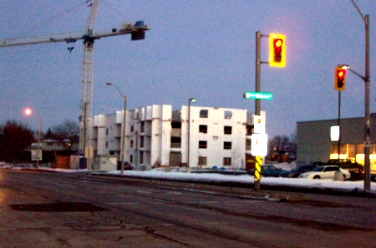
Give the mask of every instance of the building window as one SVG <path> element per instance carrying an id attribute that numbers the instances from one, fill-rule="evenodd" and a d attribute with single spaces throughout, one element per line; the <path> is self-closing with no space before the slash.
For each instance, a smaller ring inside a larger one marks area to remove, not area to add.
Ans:
<path id="1" fill-rule="evenodd" d="M 108 136 L 109 130 L 110 129 L 106 129 L 106 136 Z"/>
<path id="2" fill-rule="evenodd" d="M 208 118 L 208 110 L 200 110 L 200 118 Z"/>
<path id="3" fill-rule="evenodd" d="M 232 117 L 232 112 L 230 111 L 224 111 L 224 119 L 231 119 Z"/>
<path id="4" fill-rule="evenodd" d="M 247 130 L 246 129 L 247 134 L 248 135 L 252 135 L 253 134 L 253 130 L 254 130 L 253 126 L 247 126 L 247 129 L 246 127 Z"/>
<path id="5" fill-rule="evenodd" d="M 231 157 L 224 157 L 223 160 L 223 165 L 226 166 L 231 166 Z"/>
<path id="6" fill-rule="evenodd" d="M 131 128 L 131 132 L 135 131 L 134 130 L 134 126 L 132 124 Z"/>
<path id="7" fill-rule="evenodd" d="M 198 164 L 199 166 L 206 165 L 207 165 L 207 157 L 205 157 L 199 156 L 198 160 Z"/>
<path id="8" fill-rule="evenodd" d="M 228 134 L 226 135 L 232 134 L 232 126 L 224 126 L 224 134 Z"/>
<path id="9" fill-rule="evenodd" d="M 252 143 L 251 139 L 246 139 L 246 150 L 251 150 L 251 143 Z"/>
<path id="10" fill-rule="evenodd" d="M 171 139 L 171 142 L 170 147 L 173 148 L 181 148 L 181 138 L 179 137 L 171 137 L 170 141 Z"/>
<path id="11" fill-rule="evenodd" d="M 108 148 L 108 141 L 106 141 L 106 145 L 105 143 L 106 148 Z"/>
<path id="12" fill-rule="evenodd" d="M 232 143 L 230 142 L 224 142 L 224 149 L 226 150 L 230 150 L 232 147 Z"/>
<path id="13" fill-rule="evenodd" d="M 143 148 L 144 146 L 144 136 L 141 136 L 140 139 L 140 147 Z"/>
<path id="14" fill-rule="evenodd" d="M 145 123 L 143 122 L 141 122 L 141 126 L 140 129 L 141 133 L 145 133 L 144 132 Z"/>
<path id="15" fill-rule="evenodd" d="M 199 148 L 202 149 L 206 149 L 207 147 L 207 141 L 199 141 Z"/>
<path id="16" fill-rule="evenodd" d="M 133 140 L 130 140 L 130 147 L 133 148 Z"/>
<path id="17" fill-rule="evenodd" d="M 207 125 L 199 125 L 199 132 L 202 133 L 207 133 Z"/>
<path id="18" fill-rule="evenodd" d="M 140 164 L 143 164 L 143 155 L 144 155 L 143 151 L 140 151 L 139 156 L 140 154 L 139 159 Z"/>
<path id="19" fill-rule="evenodd" d="M 130 155 L 130 163 L 133 163 L 133 155 Z"/>

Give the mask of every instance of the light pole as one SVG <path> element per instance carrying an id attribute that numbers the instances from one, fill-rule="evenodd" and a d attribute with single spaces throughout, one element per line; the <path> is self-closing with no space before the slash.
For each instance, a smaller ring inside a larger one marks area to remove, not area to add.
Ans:
<path id="1" fill-rule="evenodd" d="M 348 70 L 356 75 L 362 79 L 365 83 L 365 118 L 364 139 L 364 172 L 365 170 L 364 189 L 366 190 L 370 190 L 370 158 L 370 148 L 371 144 L 370 139 L 370 98 L 369 93 L 370 95 L 369 88 L 369 87 L 367 91 L 367 84 L 369 85 L 370 83 L 369 77 L 363 76 L 361 74 L 350 68 L 350 66 L 346 64 L 342 64 L 344 65 L 338 65 L 344 69 Z"/>
<path id="2" fill-rule="evenodd" d="M 41 118 L 38 118 L 38 129 L 37 146 L 36 164 L 36 168 L 39 168 L 39 161 L 41 158 L 40 140 L 41 132 L 41 127 L 42 123 Z M 25 111 L 25 113 L 26 115 L 31 116 L 33 113 L 33 111 L 29 108 L 28 107 Z"/>
<path id="3" fill-rule="evenodd" d="M 344 69 L 346 66 L 348 70 L 352 72 L 363 80 L 365 84 L 365 116 L 364 137 L 364 164 L 365 172 L 364 189 L 369 191 L 371 186 L 370 179 L 370 148 L 371 144 L 370 137 L 370 34 L 370 24 L 369 15 L 364 15 L 356 4 L 354 0 L 352 0 L 353 5 L 354 5 L 361 17 L 364 22 L 365 26 L 365 72 L 364 76 L 351 69 L 350 69 L 348 65 L 344 65 Z"/>
<path id="4" fill-rule="evenodd" d="M 191 104 L 192 102 L 196 102 L 196 98 L 189 98 L 188 107 L 188 134 L 187 141 L 188 139 L 187 154 L 187 167 L 189 170 L 190 166 L 190 127 L 191 123 L 190 116 L 191 108 Z"/>
<path id="5" fill-rule="evenodd" d="M 123 120 L 122 131 L 123 135 L 121 145 L 121 152 L 120 156 L 122 160 L 121 165 L 121 173 L 122 175 L 124 171 L 125 157 L 125 149 L 126 125 L 126 106 L 127 98 L 121 91 L 116 84 L 109 82 L 107 82 L 106 85 L 108 86 L 112 86 L 114 85 L 120 94 L 123 98 L 124 103 L 123 110 Z"/>

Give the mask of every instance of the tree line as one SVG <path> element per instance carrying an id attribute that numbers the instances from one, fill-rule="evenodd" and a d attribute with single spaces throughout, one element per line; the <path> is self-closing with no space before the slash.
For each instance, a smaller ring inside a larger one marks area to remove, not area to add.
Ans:
<path id="1" fill-rule="evenodd" d="M 27 162 L 31 160 L 30 151 L 28 148 L 30 148 L 31 144 L 37 142 L 37 132 L 33 131 L 27 124 L 14 120 L 9 120 L 4 124 L 0 124 L 0 161 L 4 161 L 8 163 L 14 163 Z M 62 123 L 48 128 L 47 132 L 41 134 L 41 140 L 51 139 L 60 142 L 64 142 L 77 143 L 79 140 L 79 124 L 73 121 L 66 120 Z M 67 149 L 71 149 L 68 146 Z"/>
<path id="2" fill-rule="evenodd" d="M 267 159 L 268 161 L 285 162 L 291 162 L 291 160 L 295 160 L 296 159 L 297 147 L 297 139 L 295 134 L 292 134 L 290 138 L 288 136 L 284 135 L 280 136 L 276 136 L 272 139 L 269 139 L 268 144 L 268 154 Z"/>
<path id="3" fill-rule="evenodd" d="M 37 142 L 37 132 L 33 131 L 27 124 L 13 120 L 9 120 L 4 124 L 0 126 L 0 161 L 4 161 L 8 163 L 14 163 L 27 162 L 31 160 L 30 149 L 31 144 Z M 285 135 L 280 136 L 276 136 L 268 141 L 268 153 L 267 160 L 270 161 L 285 162 L 286 158 L 289 161 L 295 157 L 297 148 L 296 135 L 291 135 L 291 138 Z M 50 128 L 44 133 L 41 134 L 41 139 L 45 140 L 49 139 L 64 143 L 79 143 L 79 124 L 73 121 L 66 120 L 62 123 L 54 126 Z M 66 146 L 66 150 L 70 150 L 70 146 Z"/>

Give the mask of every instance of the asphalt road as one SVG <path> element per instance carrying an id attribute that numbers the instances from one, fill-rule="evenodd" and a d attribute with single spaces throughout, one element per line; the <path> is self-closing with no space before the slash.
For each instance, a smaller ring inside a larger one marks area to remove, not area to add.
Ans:
<path id="1" fill-rule="evenodd" d="M 371 198 L 298 194 L 274 193 L 272 199 L 250 193 L 253 190 L 179 183 L 159 182 L 148 180 L 126 179 L 92 176 L 81 173 L 53 173 L 33 171 L 0 170 L 0 247 L 375 247 L 376 233 L 376 200 Z"/>

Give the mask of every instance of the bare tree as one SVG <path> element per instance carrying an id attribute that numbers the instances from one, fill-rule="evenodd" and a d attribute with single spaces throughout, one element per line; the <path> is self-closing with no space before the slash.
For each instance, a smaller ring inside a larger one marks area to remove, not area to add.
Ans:
<path id="1" fill-rule="evenodd" d="M 294 139 L 294 136 L 291 137 L 291 141 L 288 136 L 284 135 L 282 136 L 276 136 L 271 140 L 268 141 L 268 145 L 269 157 L 270 160 L 276 160 L 280 159 L 280 156 L 287 153 L 290 154 L 295 154 L 297 149 L 297 145 Z"/>
<path id="2" fill-rule="evenodd" d="M 53 126 L 50 130 L 50 137 L 57 140 L 61 142 L 66 142 L 77 143 L 79 140 L 79 124 L 76 122 L 67 119 L 61 124 Z"/>

